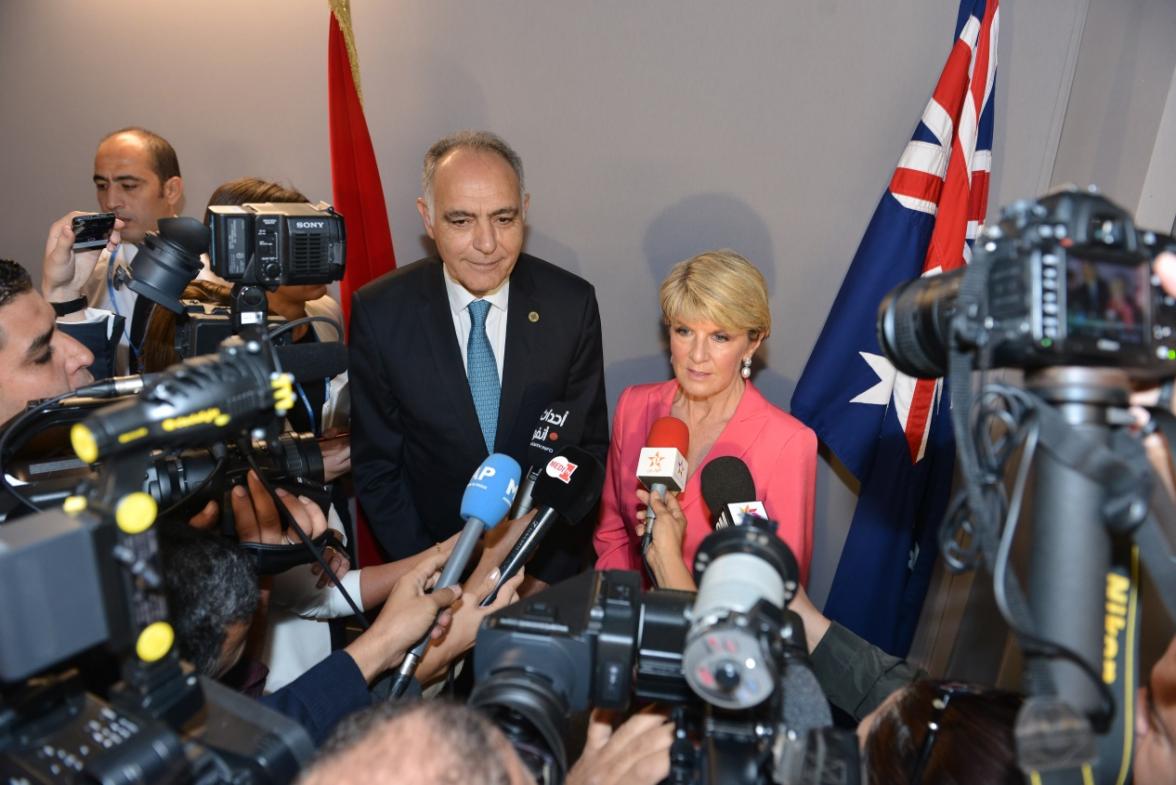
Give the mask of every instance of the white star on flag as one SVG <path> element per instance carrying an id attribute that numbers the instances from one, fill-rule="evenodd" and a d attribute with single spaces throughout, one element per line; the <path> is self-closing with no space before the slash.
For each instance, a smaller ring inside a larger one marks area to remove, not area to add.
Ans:
<path id="1" fill-rule="evenodd" d="M 871 368 L 879 380 L 876 384 L 851 399 L 851 403 L 887 406 L 893 398 L 894 409 L 904 433 L 907 429 L 911 404 L 917 379 L 898 372 L 892 363 L 882 355 L 866 352 L 859 352 L 860 356 Z M 924 428 L 916 461 L 923 458 L 929 434 L 930 418 Z M 942 379 L 937 379 L 935 388 L 934 405 L 937 410 L 942 392 Z"/>

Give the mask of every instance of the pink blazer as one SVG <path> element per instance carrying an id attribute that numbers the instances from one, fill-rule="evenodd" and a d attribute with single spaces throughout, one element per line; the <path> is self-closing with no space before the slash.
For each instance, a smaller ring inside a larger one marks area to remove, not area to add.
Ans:
<path id="1" fill-rule="evenodd" d="M 778 523 L 778 535 L 792 548 L 800 567 L 802 581 L 806 581 L 811 558 L 817 442 L 814 432 L 764 398 L 751 384 L 747 384 L 739 405 L 702 464 L 720 456 L 736 456 L 747 464 L 755 483 L 758 500 L 762 501 L 770 517 Z M 635 492 L 640 486 L 635 474 L 639 454 L 654 420 L 669 415 L 678 384 L 675 380 L 659 383 L 632 386 L 623 391 L 616 407 L 599 520 L 594 536 L 598 569 L 641 570 L 640 542 L 635 532 L 637 510 L 641 508 Z M 700 484 L 701 466 L 690 466 L 689 480 L 678 498 L 687 521 L 682 557 L 689 570 L 700 542 L 712 531 L 711 515 L 702 498 Z"/>

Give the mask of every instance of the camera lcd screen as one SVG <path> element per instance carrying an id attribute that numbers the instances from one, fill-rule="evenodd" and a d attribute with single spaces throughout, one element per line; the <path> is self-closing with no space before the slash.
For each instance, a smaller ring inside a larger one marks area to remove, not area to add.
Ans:
<path id="1" fill-rule="evenodd" d="M 1142 346 L 1145 342 L 1148 327 L 1150 304 L 1149 271 L 1147 265 L 1125 264 L 1072 256 L 1067 259 L 1067 293 L 1066 318 L 1069 336 L 1099 340 L 1110 340 L 1125 346 Z"/>

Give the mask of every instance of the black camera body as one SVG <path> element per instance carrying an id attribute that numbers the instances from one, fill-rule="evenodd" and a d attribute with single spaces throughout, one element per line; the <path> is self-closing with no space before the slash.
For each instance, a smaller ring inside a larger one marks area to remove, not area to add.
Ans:
<path id="1" fill-rule="evenodd" d="M 212 271 L 230 282 L 273 289 L 280 285 L 324 284 L 342 279 L 345 267 L 345 227 L 343 218 L 325 203 L 248 203 L 241 205 L 209 206 L 206 220 L 211 232 L 209 251 Z"/>
<path id="2" fill-rule="evenodd" d="M 988 227 L 976 241 L 970 266 L 941 275 L 918 278 L 899 287 L 885 297 L 879 311 L 879 343 L 901 372 L 928 379 L 944 375 L 959 292 L 966 275 L 983 276 L 981 305 L 961 315 L 967 324 L 956 325 L 973 345 L 991 351 L 993 366 L 1029 369 L 1059 366 L 1097 366 L 1131 368 L 1145 375 L 1176 373 L 1176 301 L 1161 290 L 1150 269 L 1156 253 L 1173 244 L 1172 238 L 1137 228 L 1130 214 L 1097 193 L 1066 189 L 1034 201 L 1018 202 L 1004 209 L 999 224 Z"/>
<path id="3" fill-rule="evenodd" d="M 699 593 L 667 590 L 642 591 L 640 574 L 626 571 L 587 572 L 505 608 L 482 622 L 475 648 L 475 685 L 469 704 L 490 716 L 503 731 L 541 785 L 560 784 L 568 771 L 570 716 L 594 707 L 625 710 L 633 703 L 655 702 L 672 707 L 679 741 L 671 752 L 671 781 L 697 783 L 857 783 L 860 773 L 856 736 L 833 728 L 829 707 L 808 665 L 803 624 L 786 606 L 796 591 L 797 562 L 775 534 L 775 524 L 748 516 L 748 524 L 719 530 L 703 541 L 694 564 Z"/>
<path id="4" fill-rule="evenodd" d="M 314 751 L 303 727 L 251 699 L 183 668 L 172 646 L 154 526 L 137 532 L 124 515 L 118 525 L 110 515 L 49 510 L 0 526 L 0 596 L 37 598 L 36 603 L 12 602 L 0 618 L 0 778 L 5 782 L 48 783 L 160 783 L 179 785 L 213 782 L 289 783 Z"/>
<path id="5" fill-rule="evenodd" d="M 174 349 L 181 359 L 215 353 L 224 340 L 235 334 L 231 307 L 216 305 L 197 300 L 180 300 L 184 310 L 177 319 L 174 341 Z M 271 330 L 286 323 L 285 317 L 270 313 L 267 317 L 267 327 Z M 288 345 L 291 341 L 291 332 L 285 332 L 272 339 L 274 345 Z"/>

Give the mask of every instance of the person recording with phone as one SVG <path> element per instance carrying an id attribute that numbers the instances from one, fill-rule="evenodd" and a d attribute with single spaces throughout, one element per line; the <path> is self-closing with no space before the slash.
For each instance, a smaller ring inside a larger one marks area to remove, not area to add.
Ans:
<path id="1" fill-rule="evenodd" d="M 812 551 L 813 501 L 816 466 L 816 438 L 812 431 L 765 399 L 750 381 L 753 357 L 772 329 L 766 281 L 754 265 L 731 250 L 706 252 L 675 265 L 661 286 L 660 297 L 663 319 L 669 333 L 670 361 L 675 377 L 670 381 L 629 387 L 621 394 L 615 415 L 599 521 L 594 538 L 598 569 L 641 570 L 648 494 L 637 482 L 639 455 L 652 423 L 669 415 L 685 423 L 690 438 L 686 460 L 690 475 L 678 496 L 667 494 L 666 505 L 679 506 L 684 516 L 657 519 L 645 559 L 660 588 L 695 589 L 690 569 L 699 544 L 712 530 L 711 517 L 720 511 L 707 511 L 700 491 L 699 471 L 707 461 L 718 456 L 738 456 L 750 467 L 759 500 L 768 505 L 779 525 L 778 533 L 797 556 L 803 582 L 807 577 Z"/>
<path id="2" fill-rule="evenodd" d="M 158 230 L 158 219 L 176 216 L 183 205 L 184 187 L 175 150 L 166 139 L 142 127 L 129 127 L 108 134 L 100 142 L 95 155 L 93 179 L 100 212 L 112 214 L 118 220 L 117 233 L 101 254 L 79 254 L 76 258 L 63 253 L 60 230 L 54 248 L 47 248 L 42 277 L 42 292 L 61 317 L 93 307 L 109 311 L 121 318 L 113 363 L 110 368 L 100 367 L 100 377 L 139 371 L 139 359 L 150 303 L 116 279 L 115 272 L 118 267 L 130 264 L 148 233 Z M 49 254 L 56 249 L 52 261 Z"/>

